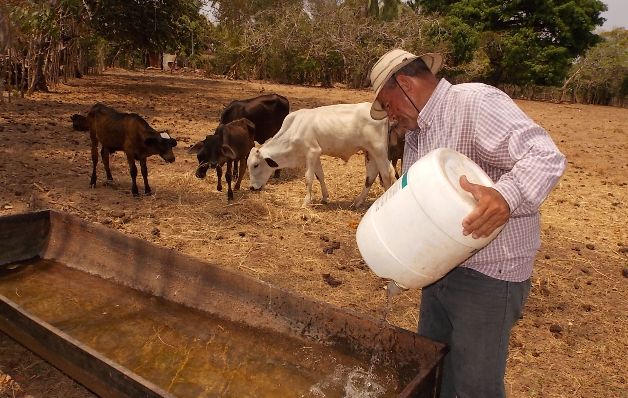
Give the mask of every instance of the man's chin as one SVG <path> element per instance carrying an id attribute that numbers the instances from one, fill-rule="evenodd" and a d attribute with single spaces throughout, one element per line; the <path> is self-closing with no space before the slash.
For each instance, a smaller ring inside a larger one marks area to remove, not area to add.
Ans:
<path id="1" fill-rule="evenodd" d="M 414 123 L 407 123 L 400 122 L 397 126 L 398 129 L 407 130 L 414 130 L 418 128 L 418 124 Z"/>

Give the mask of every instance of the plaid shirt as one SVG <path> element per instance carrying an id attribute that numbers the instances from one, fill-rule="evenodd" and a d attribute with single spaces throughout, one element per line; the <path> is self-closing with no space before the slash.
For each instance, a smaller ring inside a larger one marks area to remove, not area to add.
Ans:
<path id="1" fill-rule="evenodd" d="M 478 83 L 453 85 L 442 78 L 418 118 L 418 129 L 406 132 L 403 165 L 404 173 L 418 159 L 434 149 L 446 147 L 463 153 L 479 165 L 495 182 L 494 188 L 503 195 L 511 210 L 510 219 L 497 237 L 488 245 L 461 264 L 497 279 L 518 282 L 530 278 L 535 255 L 540 245 L 540 222 L 539 207 L 560 178 L 565 168 L 565 157 L 559 151 L 545 130 L 532 121 L 506 94 L 496 88 Z"/>

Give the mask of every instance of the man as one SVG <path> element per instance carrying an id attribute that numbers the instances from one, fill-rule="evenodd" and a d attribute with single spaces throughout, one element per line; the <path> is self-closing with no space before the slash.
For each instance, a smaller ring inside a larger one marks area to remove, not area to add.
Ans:
<path id="1" fill-rule="evenodd" d="M 499 226 L 506 224 L 495 240 L 461 264 L 442 279 L 423 289 L 420 310 L 419 334 L 447 344 L 451 350 L 445 359 L 441 397 L 505 398 L 504 377 L 511 328 L 520 316 L 529 291 L 534 257 L 540 245 L 540 224 L 539 207 L 565 170 L 565 159 L 546 132 L 523 113 L 505 93 L 491 86 L 475 83 L 454 85 L 435 77 L 443 62 L 440 54 L 426 54 L 419 57 L 397 48 L 382 56 L 373 66 L 370 76 L 376 99 L 372 104 L 371 115 L 374 119 L 388 118 L 406 130 L 403 163 L 404 173 L 418 159 L 434 149 L 445 147 L 463 153 L 479 165 L 495 182 L 494 189 L 471 183 L 463 175 L 459 184 L 477 200 L 476 208 L 461 222 L 462 233 L 476 238 L 488 236 Z"/>

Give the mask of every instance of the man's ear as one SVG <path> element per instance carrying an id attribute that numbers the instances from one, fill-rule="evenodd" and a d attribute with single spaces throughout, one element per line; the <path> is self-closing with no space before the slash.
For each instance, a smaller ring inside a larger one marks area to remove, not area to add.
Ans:
<path id="1" fill-rule="evenodd" d="M 396 74 L 391 78 L 395 79 L 396 77 L 397 84 L 407 93 L 411 86 L 411 77 L 406 75 L 400 74 Z"/>

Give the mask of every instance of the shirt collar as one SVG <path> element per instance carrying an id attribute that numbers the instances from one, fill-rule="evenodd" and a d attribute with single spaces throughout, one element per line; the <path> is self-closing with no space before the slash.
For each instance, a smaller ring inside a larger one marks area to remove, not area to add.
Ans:
<path id="1" fill-rule="evenodd" d="M 439 82 L 426 104 L 420 112 L 417 118 L 418 127 L 421 129 L 429 128 L 435 115 L 436 110 L 448 92 L 452 85 L 446 79 L 442 78 Z"/>

